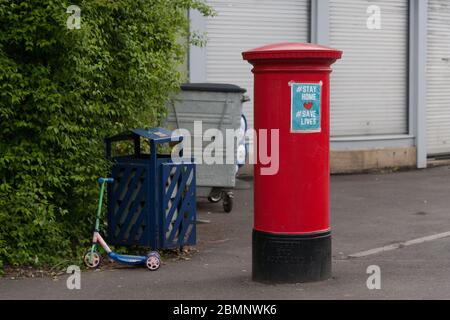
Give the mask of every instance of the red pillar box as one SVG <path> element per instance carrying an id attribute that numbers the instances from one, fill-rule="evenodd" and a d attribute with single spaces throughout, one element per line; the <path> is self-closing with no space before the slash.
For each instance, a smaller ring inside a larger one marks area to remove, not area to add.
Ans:
<path id="1" fill-rule="evenodd" d="M 270 282 L 304 282 L 325 280 L 331 276 L 331 237 L 329 217 L 329 93 L 331 65 L 343 55 L 341 51 L 317 45 L 297 43 L 282 43 L 262 47 L 242 53 L 243 58 L 253 65 L 254 81 L 254 127 L 257 133 L 262 129 L 279 129 L 279 168 L 277 173 L 269 175 L 260 170 L 265 167 L 258 161 L 254 168 L 254 214 L 253 247 L 253 279 L 257 281 Z M 268 151 L 274 149 L 269 142 Z"/>

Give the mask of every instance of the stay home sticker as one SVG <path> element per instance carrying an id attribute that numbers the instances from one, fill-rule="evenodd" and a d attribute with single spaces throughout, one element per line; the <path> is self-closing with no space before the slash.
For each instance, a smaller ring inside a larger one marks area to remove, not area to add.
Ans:
<path id="1" fill-rule="evenodd" d="M 314 133 L 321 132 L 321 95 L 322 83 L 291 83 L 291 132 L 296 133 Z"/>

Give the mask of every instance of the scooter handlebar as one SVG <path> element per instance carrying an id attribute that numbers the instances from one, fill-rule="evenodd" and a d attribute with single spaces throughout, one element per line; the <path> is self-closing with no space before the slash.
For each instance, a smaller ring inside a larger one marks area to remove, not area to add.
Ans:
<path id="1" fill-rule="evenodd" d="M 99 184 L 108 183 L 113 183 L 114 181 L 114 179 L 112 178 L 102 178 L 102 177 L 98 179 Z"/>

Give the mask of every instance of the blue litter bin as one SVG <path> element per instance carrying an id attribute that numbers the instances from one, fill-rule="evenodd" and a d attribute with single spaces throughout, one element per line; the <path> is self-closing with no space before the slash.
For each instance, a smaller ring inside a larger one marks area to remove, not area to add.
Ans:
<path id="1" fill-rule="evenodd" d="M 182 247 L 186 245 L 194 245 L 196 241 L 196 169 L 193 159 L 187 159 L 174 163 L 171 158 L 170 154 L 158 154 L 158 145 L 178 143 L 182 143 L 183 137 L 173 135 L 171 131 L 164 128 L 154 128 L 150 129 L 137 129 L 105 139 L 106 155 L 113 163 L 111 175 L 115 182 L 108 186 L 108 218 L 108 241 L 113 244 L 128 246 L 137 245 L 151 248 L 153 250 Z M 113 142 L 130 140 L 134 142 L 134 151 L 132 155 L 112 155 Z M 141 141 L 146 141 L 149 145 L 150 154 L 141 153 Z"/>

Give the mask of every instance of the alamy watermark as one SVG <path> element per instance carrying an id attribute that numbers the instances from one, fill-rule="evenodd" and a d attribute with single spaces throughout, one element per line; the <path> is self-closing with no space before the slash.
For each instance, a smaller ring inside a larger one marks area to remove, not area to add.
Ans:
<path id="1" fill-rule="evenodd" d="M 77 289 L 75 290 L 80 290 L 81 288 L 81 271 L 79 266 L 75 265 L 71 265 L 67 268 L 66 273 L 70 274 L 70 275 L 66 281 L 66 283 L 67 289 L 72 290 Z"/>
<path id="2" fill-rule="evenodd" d="M 366 281 L 366 285 L 369 290 L 381 290 L 381 268 L 376 265 L 372 265 L 367 268 L 366 273 L 370 275 Z"/>
<path id="3" fill-rule="evenodd" d="M 236 143 L 243 140 L 253 140 L 253 152 L 249 151 L 248 164 L 260 164 L 260 175 L 276 175 L 279 170 L 279 129 L 262 129 L 258 130 L 250 129 L 245 132 L 241 129 L 226 129 L 224 138 L 223 131 L 215 128 L 211 128 L 203 131 L 203 125 L 202 121 L 195 121 L 193 133 L 186 129 L 177 129 L 173 132 L 172 137 L 183 136 L 183 142 L 178 144 L 172 149 L 171 158 L 174 163 L 179 163 L 185 159 L 194 158 L 197 164 L 205 164 L 209 165 L 220 164 L 227 164 L 231 165 L 236 164 Z M 181 156 L 181 150 L 183 150 L 183 154 Z"/>
<path id="4" fill-rule="evenodd" d="M 66 13 L 70 13 L 71 14 L 67 19 L 67 28 L 71 30 L 76 29 L 81 29 L 81 10 L 79 6 L 75 5 L 69 5 L 71 6 L 67 7 Z"/>
<path id="5" fill-rule="evenodd" d="M 375 5 L 371 5 L 367 8 L 366 12 L 369 16 L 367 19 L 366 23 L 367 29 L 372 30 L 380 30 L 381 28 L 381 9 L 379 6 Z"/>

